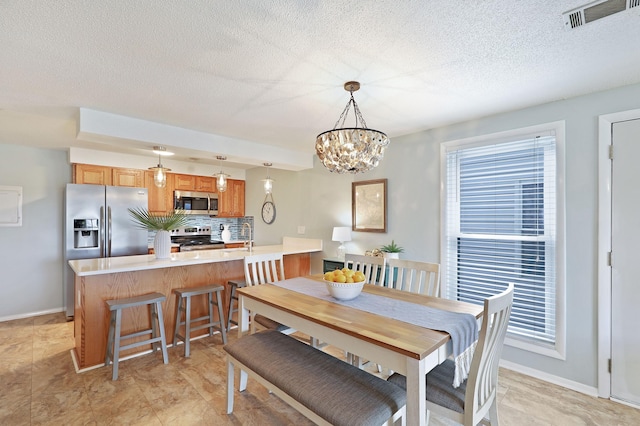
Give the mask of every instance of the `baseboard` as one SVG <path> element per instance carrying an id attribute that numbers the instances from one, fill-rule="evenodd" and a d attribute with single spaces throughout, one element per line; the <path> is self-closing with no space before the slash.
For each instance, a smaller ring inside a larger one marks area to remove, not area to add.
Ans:
<path id="1" fill-rule="evenodd" d="M 594 397 L 598 397 L 598 391 L 597 387 L 589 386 L 541 371 L 524 366 L 502 359 L 499 365 L 504 368 L 520 373 L 572 390 Z"/>
<path id="2" fill-rule="evenodd" d="M 620 399 L 612 397 L 611 400 L 612 401 L 628 406 L 636 409 L 640 409 L 640 405 L 627 401 Z"/>
<path id="3" fill-rule="evenodd" d="M 41 311 L 21 314 L 3 317 L 0 317 L 0 322 L 4 322 L 9 321 L 33 317 L 61 312 L 65 312 L 65 308 L 56 308 L 48 310 Z"/>

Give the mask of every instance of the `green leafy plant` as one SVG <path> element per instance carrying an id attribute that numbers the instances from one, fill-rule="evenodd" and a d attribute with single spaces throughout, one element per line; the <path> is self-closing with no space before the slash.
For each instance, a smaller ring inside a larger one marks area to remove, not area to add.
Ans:
<path id="1" fill-rule="evenodd" d="M 147 208 L 129 208 L 128 210 L 133 220 L 137 225 L 140 228 L 152 231 L 157 231 L 164 230 L 169 231 L 187 225 L 188 221 L 188 216 L 181 210 L 176 210 L 172 212 L 164 214 L 159 214 L 155 215 L 150 213 Z"/>
<path id="2" fill-rule="evenodd" d="M 396 245 L 394 240 L 392 240 L 391 244 L 385 245 L 381 247 L 380 246 L 380 251 L 387 253 L 402 253 L 405 249 L 401 247 L 397 245 Z"/>

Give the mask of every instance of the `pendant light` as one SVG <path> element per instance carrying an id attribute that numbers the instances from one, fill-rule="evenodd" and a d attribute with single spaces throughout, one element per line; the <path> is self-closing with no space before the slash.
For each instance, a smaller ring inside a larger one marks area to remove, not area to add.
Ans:
<path id="1" fill-rule="evenodd" d="M 148 168 L 154 172 L 154 183 L 156 187 L 161 188 L 166 187 L 167 173 L 171 169 L 163 167 L 161 160 L 161 156 L 170 156 L 174 154 L 174 153 L 167 151 L 165 147 L 161 146 L 153 146 L 153 152 L 159 156 L 157 167 L 152 167 Z"/>
<path id="2" fill-rule="evenodd" d="M 270 178 L 269 173 L 269 167 L 272 166 L 272 163 L 263 163 L 264 165 L 267 169 L 267 177 L 261 181 L 264 182 L 264 186 L 265 194 L 269 194 L 272 192 L 273 188 L 273 184 L 274 180 Z"/>
<path id="3" fill-rule="evenodd" d="M 368 129 L 352 93 L 360 89 L 360 82 L 350 81 L 344 84 L 344 89 L 350 93 L 350 99 L 335 125 L 333 129 L 319 134 L 316 139 L 316 153 L 321 162 L 329 171 L 339 173 L 362 173 L 377 167 L 384 154 L 384 150 L 390 142 L 386 134 L 380 131 Z M 349 111 L 353 104 L 355 119 L 355 127 L 343 127 Z"/>
<path id="4" fill-rule="evenodd" d="M 221 167 L 221 171 L 218 173 L 213 175 L 216 179 L 216 185 L 218 192 L 225 192 L 227 188 L 227 179 L 230 175 L 223 172 L 222 169 L 222 165 Z M 225 156 L 217 156 L 216 158 L 221 162 L 226 160 L 228 158 Z"/>

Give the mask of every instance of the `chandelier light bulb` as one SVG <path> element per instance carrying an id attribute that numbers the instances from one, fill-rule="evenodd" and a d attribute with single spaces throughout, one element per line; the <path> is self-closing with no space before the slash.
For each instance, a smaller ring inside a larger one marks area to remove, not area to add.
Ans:
<path id="1" fill-rule="evenodd" d="M 159 164 L 154 173 L 154 182 L 155 186 L 159 188 L 163 188 L 167 186 L 166 185 L 167 176 L 164 169 L 161 164 Z"/>
<path id="2" fill-rule="evenodd" d="M 216 185 L 218 192 L 225 192 L 227 189 L 227 179 L 230 175 L 227 174 L 223 172 L 221 167 L 221 169 L 220 173 L 216 174 L 214 174 L 214 177 L 216 177 Z M 221 162 L 226 160 L 227 156 L 217 156 L 216 158 Z"/>
<path id="3" fill-rule="evenodd" d="M 218 174 L 217 181 L 217 188 L 219 192 L 223 192 L 226 191 L 227 187 L 227 180 L 225 174 L 221 172 L 221 173 Z"/>
<path id="4" fill-rule="evenodd" d="M 158 165 L 155 167 L 148 168 L 154 172 L 154 185 L 159 188 L 166 188 L 167 172 L 171 170 L 171 169 L 163 167 L 161 160 L 161 156 L 169 156 L 174 154 L 166 150 L 166 148 L 161 146 L 153 146 L 153 152 L 158 155 Z"/>
<path id="5" fill-rule="evenodd" d="M 273 189 L 273 184 L 274 180 L 270 178 L 269 173 L 269 169 L 272 165 L 272 163 L 263 163 L 264 165 L 267 169 L 267 177 L 261 181 L 263 181 L 264 182 L 264 186 L 265 194 L 271 194 Z"/>

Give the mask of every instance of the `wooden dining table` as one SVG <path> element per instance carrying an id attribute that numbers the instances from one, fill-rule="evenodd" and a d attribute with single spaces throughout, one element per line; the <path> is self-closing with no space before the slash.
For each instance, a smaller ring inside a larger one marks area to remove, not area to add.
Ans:
<path id="1" fill-rule="evenodd" d="M 277 285 L 261 285 L 238 289 L 239 303 L 238 337 L 248 332 L 255 333 L 255 322 L 249 323 L 249 313 L 258 313 L 331 345 L 386 367 L 407 377 L 407 394 L 406 417 L 408 425 L 426 425 L 426 374 L 451 354 L 451 339 L 448 333 L 415 325 L 386 316 L 361 310 L 285 288 Z M 471 314 L 477 319 L 482 318 L 483 306 L 435 297 L 426 296 L 388 288 L 366 284 L 362 291 L 367 293 L 451 312 Z M 292 279 L 297 280 L 313 280 L 320 286 L 325 286 L 320 275 Z M 240 389 L 246 388 L 247 374 L 240 372 Z"/>

